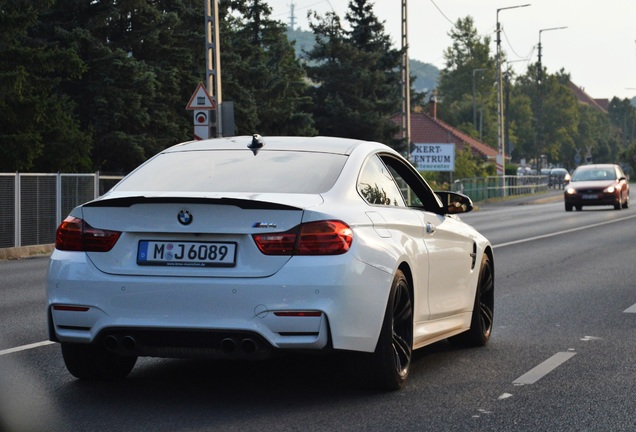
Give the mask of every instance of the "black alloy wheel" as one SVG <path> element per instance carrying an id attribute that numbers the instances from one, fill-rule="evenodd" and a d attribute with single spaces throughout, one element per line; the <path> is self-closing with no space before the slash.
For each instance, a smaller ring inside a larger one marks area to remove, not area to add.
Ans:
<path id="1" fill-rule="evenodd" d="M 492 263 L 488 255 L 484 254 L 482 260 L 471 321 L 471 326 L 467 331 L 449 339 L 453 344 L 475 347 L 486 345 L 490 339 L 493 327 L 494 315 L 494 275 Z"/>
<path id="2" fill-rule="evenodd" d="M 370 377 L 378 388 L 385 390 L 398 390 L 405 385 L 410 369 L 413 341 L 413 313 L 410 284 L 403 272 L 398 270 L 393 281 L 382 327 L 375 352 L 369 356 L 369 367 Z"/>

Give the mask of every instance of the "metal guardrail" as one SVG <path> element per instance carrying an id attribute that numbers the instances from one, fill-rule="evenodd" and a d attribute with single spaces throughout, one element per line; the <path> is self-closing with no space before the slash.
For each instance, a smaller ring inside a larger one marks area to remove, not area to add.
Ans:
<path id="1" fill-rule="evenodd" d="M 78 205 L 96 198 L 111 189 L 123 176 L 104 176 L 97 172 L 90 174 L 54 174 L 0 173 L 0 248 L 19 247 L 54 243 L 57 226 L 70 211 Z"/>
<path id="2" fill-rule="evenodd" d="M 104 176 L 98 172 L 90 174 L 42 174 L 0 173 L 0 248 L 7 248 L 50 244 L 55 242 L 55 232 L 62 219 L 76 206 L 99 197 L 115 185 L 123 176 Z M 473 178 L 456 180 L 451 186 L 452 190 L 466 194 L 475 202 L 510 196 L 532 194 L 545 191 L 549 188 L 547 176 L 506 176 L 500 177 Z"/>

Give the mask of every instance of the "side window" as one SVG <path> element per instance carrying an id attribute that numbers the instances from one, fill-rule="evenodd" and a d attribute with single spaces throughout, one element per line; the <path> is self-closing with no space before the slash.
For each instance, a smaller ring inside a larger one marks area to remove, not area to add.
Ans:
<path id="1" fill-rule="evenodd" d="M 399 186 L 405 199 L 409 207 L 415 207 L 434 212 L 439 212 L 442 206 L 441 202 L 437 196 L 421 176 L 405 162 L 390 155 L 383 155 L 382 160 L 389 169 L 392 175 Z"/>
<path id="2" fill-rule="evenodd" d="M 407 206 L 412 207 L 424 207 L 424 206 L 421 200 L 410 186 L 402 176 L 393 168 L 389 167 L 390 172 L 391 172 L 395 179 L 401 192 L 405 199 Z"/>
<path id="3" fill-rule="evenodd" d="M 405 207 L 404 199 L 391 174 L 385 165 L 378 157 L 374 156 L 367 161 L 358 179 L 357 188 L 359 194 L 370 204 Z"/>

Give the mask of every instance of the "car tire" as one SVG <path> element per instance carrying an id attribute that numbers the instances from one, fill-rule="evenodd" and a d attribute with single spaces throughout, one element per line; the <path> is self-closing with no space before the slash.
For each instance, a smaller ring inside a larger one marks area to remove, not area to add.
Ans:
<path id="1" fill-rule="evenodd" d="M 578 211 L 582 211 L 582 207 L 581 205 L 577 205 L 576 207 L 575 205 L 576 210 Z"/>
<path id="2" fill-rule="evenodd" d="M 405 384 L 409 375 L 413 342 L 413 310 L 410 283 L 402 271 L 398 270 L 393 280 L 382 326 L 375 351 L 367 356 L 367 375 L 374 388 L 391 391 L 401 389 Z"/>
<path id="3" fill-rule="evenodd" d="M 565 207 L 565 211 L 572 211 L 573 207 L 571 204 L 567 204 L 566 202 Z"/>
<path id="4" fill-rule="evenodd" d="M 479 279 L 476 291 L 470 327 L 467 331 L 448 339 L 451 344 L 472 347 L 485 346 L 490 339 L 493 327 L 494 311 L 494 275 L 492 263 L 488 255 L 484 254 L 481 263 Z"/>
<path id="5" fill-rule="evenodd" d="M 98 345 L 70 343 L 62 343 L 61 345 L 63 358 L 68 371 L 77 378 L 87 380 L 116 380 L 125 378 L 131 371 L 136 363 L 137 357 L 133 357 L 122 356 L 109 351 Z"/>

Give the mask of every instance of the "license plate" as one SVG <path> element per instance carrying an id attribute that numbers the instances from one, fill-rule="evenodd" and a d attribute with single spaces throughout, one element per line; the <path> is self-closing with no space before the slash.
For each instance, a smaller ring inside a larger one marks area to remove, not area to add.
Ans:
<path id="1" fill-rule="evenodd" d="M 582 197 L 582 199 L 597 199 L 598 197 L 598 195 L 596 194 L 583 194 Z"/>
<path id="2" fill-rule="evenodd" d="M 221 266 L 230 267 L 235 266 L 236 252 L 236 243 L 228 242 L 191 242 L 187 241 L 177 242 L 163 241 L 141 240 L 138 247 L 137 262 L 138 265 L 173 266 L 178 267 L 210 267 Z"/>

